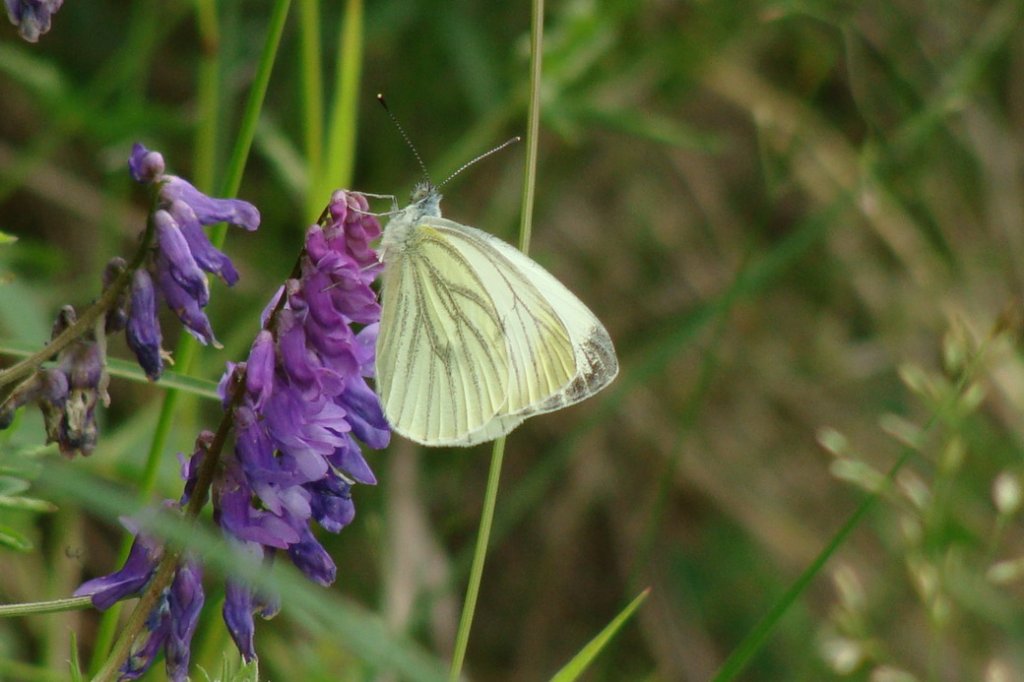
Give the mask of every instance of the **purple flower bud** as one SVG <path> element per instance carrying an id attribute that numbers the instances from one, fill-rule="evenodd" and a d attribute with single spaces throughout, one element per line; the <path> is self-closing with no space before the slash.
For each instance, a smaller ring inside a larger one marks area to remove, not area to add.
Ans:
<path id="1" fill-rule="evenodd" d="M 168 306 L 174 312 L 190 334 L 203 344 L 219 347 L 208 318 L 202 310 L 200 304 L 185 290 L 181 287 L 166 268 L 161 268 L 158 258 L 156 277 L 156 284 L 166 300 Z"/>
<path id="2" fill-rule="evenodd" d="M 0 430 L 9 427 L 18 408 L 31 403 L 39 403 L 45 414 L 49 411 L 55 415 L 58 425 L 63 416 L 63 409 L 69 390 L 67 378 L 64 373 L 57 369 L 39 370 L 16 387 L 0 408 Z"/>
<path id="3" fill-rule="evenodd" d="M 72 326 L 77 320 L 77 316 L 74 307 L 69 305 L 64 305 L 59 312 L 51 328 L 51 340 L 56 338 L 68 328 Z"/>
<path id="4" fill-rule="evenodd" d="M 131 288 L 130 309 L 126 330 L 126 340 L 129 347 L 133 352 L 148 378 L 155 381 L 161 376 L 163 368 L 162 337 L 156 310 L 156 295 L 152 279 L 147 270 L 140 268 L 134 272 Z"/>
<path id="5" fill-rule="evenodd" d="M 8 16 L 12 24 L 19 27 L 19 32 L 23 39 L 32 43 L 37 42 L 40 36 L 48 32 L 51 26 L 51 16 L 59 10 L 64 0 L 5 0 L 6 7 Z"/>
<path id="6" fill-rule="evenodd" d="M 368 204 L 364 195 L 337 190 L 332 196 L 329 211 L 332 221 L 325 229 L 325 233 L 332 243 L 332 247 L 342 249 L 357 261 L 361 270 L 372 269 L 368 282 L 372 280 L 381 267 L 380 259 L 369 244 L 381 235 L 381 227 L 376 217 L 368 213 Z"/>
<path id="7" fill-rule="evenodd" d="M 168 595 L 169 623 L 166 646 L 166 665 L 168 676 L 175 682 L 185 682 L 188 678 L 188 671 L 191 641 L 195 631 L 204 601 L 204 594 L 201 582 L 202 572 L 195 562 L 186 562 L 178 569 Z"/>
<path id="8" fill-rule="evenodd" d="M 223 222 L 238 226 L 250 231 L 256 230 L 260 222 L 260 215 L 256 207 L 246 201 L 235 199 L 220 199 L 208 197 L 182 178 L 168 175 L 168 179 L 161 189 L 161 197 L 169 204 L 179 200 L 191 207 L 202 226 Z"/>
<path id="9" fill-rule="evenodd" d="M 351 486 L 336 476 L 329 475 L 308 487 L 313 493 L 311 500 L 311 507 L 314 519 L 326 530 L 333 533 L 337 533 L 354 519 L 355 509 L 351 496 Z"/>
<path id="10" fill-rule="evenodd" d="M 372 471 L 366 462 L 359 447 L 352 438 L 345 438 L 342 443 L 329 458 L 330 463 L 354 482 L 370 485 L 375 485 L 377 481 Z"/>
<path id="11" fill-rule="evenodd" d="M 257 336 L 252 345 L 246 365 L 246 390 L 253 398 L 253 406 L 258 410 L 262 409 L 266 401 L 274 390 L 274 381 L 275 355 L 273 336 L 269 331 L 263 330 Z"/>
<path id="12" fill-rule="evenodd" d="M 215 437 L 214 433 L 208 430 L 202 430 L 196 439 L 193 454 L 187 460 L 182 462 L 181 473 L 185 483 L 183 493 L 178 505 L 183 508 L 188 504 L 197 483 L 199 471 L 209 449 L 213 442 Z"/>
<path id="13" fill-rule="evenodd" d="M 324 586 L 332 584 L 336 576 L 336 566 L 332 558 L 314 537 L 308 528 L 303 528 L 302 537 L 300 541 L 289 546 L 288 553 L 294 564 L 310 579 Z"/>
<path id="14" fill-rule="evenodd" d="M 129 157 L 129 171 L 132 178 L 137 182 L 144 184 L 150 184 L 162 177 L 165 171 L 165 161 L 159 152 L 148 150 L 142 143 L 135 142 Z"/>
<path id="15" fill-rule="evenodd" d="M 97 609 L 103 611 L 122 599 L 140 594 L 151 578 L 159 561 L 163 554 L 163 546 L 144 534 L 137 534 L 123 567 L 110 575 L 92 579 L 84 583 L 74 592 L 74 596 L 89 596 Z"/>
<path id="16" fill-rule="evenodd" d="M 145 184 L 153 183 L 163 176 L 165 169 L 164 159 L 159 152 L 149 150 L 140 143 L 136 142 L 133 146 L 129 159 L 129 170 L 132 178 L 137 182 Z"/>
<path id="17" fill-rule="evenodd" d="M 120 670 L 119 680 L 132 680 L 140 678 L 151 666 L 160 650 L 166 641 L 170 627 L 170 617 L 167 592 L 163 592 L 157 604 L 148 616 L 145 625 L 145 631 L 133 644 L 127 659 Z"/>
<path id="18" fill-rule="evenodd" d="M 347 410 L 347 419 L 355 435 L 370 447 L 376 449 L 382 449 L 388 445 L 391 432 L 378 398 L 362 377 L 352 376 L 346 383 L 345 390 L 337 400 Z"/>
<path id="19" fill-rule="evenodd" d="M 179 226 L 169 212 L 159 209 L 153 215 L 152 219 L 156 228 L 156 232 L 159 249 L 157 259 L 157 269 L 165 269 L 179 286 L 188 293 L 191 298 L 195 300 L 199 307 L 205 307 L 209 299 L 209 293 L 206 279 L 193 256 L 188 243 Z"/>
<path id="20" fill-rule="evenodd" d="M 168 210 L 178 225 L 187 243 L 191 254 L 200 268 L 205 271 L 220 276 L 229 286 L 236 283 L 239 276 L 230 259 L 223 253 L 214 247 L 207 237 L 192 207 L 180 200 L 174 200 Z"/>
<path id="21" fill-rule="evenodd" d="M 226 583 L 225 600 L 223 608 L 223 614 L 224 620 L 230 634 L 246 663 L 250 662 L 256 658 L 254 646 L 253 598 L 252 591 L 242 583 L 229 579 Z"/>
<path id="22" fill-rule="evenodd" d="M 53 369 L 41 371 L 14 391 L 0 410 L 0 424 L 11 419 L 13 410 L 31 401 L 37 402 L 43 414 L 47 442 L 57 442 L 62 455 L 72 457 L 78 454 L 88 455 L 95 449 L 98 432 L 95 417 L 96 402 L 102 400 L 105 405 L 110 399 L 105 390 L 109 379 L 105 369 L 105 361 L 101 346 L 89 337 L 80 337 L 57 354 L 57 366 Z M 65 306 L 54 324 L 54 331 L 58 333 L 74 322 L 74 308 Z"/>

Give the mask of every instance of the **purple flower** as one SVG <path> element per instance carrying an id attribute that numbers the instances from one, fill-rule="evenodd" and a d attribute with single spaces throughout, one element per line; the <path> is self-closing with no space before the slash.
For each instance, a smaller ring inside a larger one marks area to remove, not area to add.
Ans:
<path id="1" fill-rule="evenodd" d="M 129 344 L 150 379 L 158 379 L 163 367 L 159 328 L 156 323 L 155 302 L 147 289 L 153 286 L 189 332 L 202 343 L 218 346 L 211 324 L 203 310 L 209 301 L 209 288 L 205 273 L 216 274 L 230 286 L 238 281 L 239 275 L 229 258 L 211 244 L 202 228 L 223 221 L 251 231 L 258 227 L 261 215 L 251 203 L 236 199 L 220 199 L 208 197 L 182 178 L 166 174 L 163 156 L 136 143 L 129 158 L 129 170 L 133 180 L 154 187 L 155 205 L 151 220 L 156 236 L 155 250 L 145 267 L 150 276 L 149 281 L 136 279 L 133 283 L 133 303 L 138 295 L 141 312 L 128 314 L 138 319 L 129 336 Z"/>
<path id="2" fill-rule="evenodd" d="M 140 268 L 134 272 L 131 287 L 130 310 L 126 326 L 126 341 L 138 360 L 140 365 L 151 380 L 157 380 L 163 372 L 163 357 L 161 343 L 162 337 L 157 315 L 156 294 L 151 276 L 147 270 Z"/>
<path id="3" fill-rule="evenodd" d="M 187 560 L 179 566 L 171 585 L 161 596 L 146 622 L 146 632 L 133 649 L 122 670 L 122 679 L 136 679 L 146 672 L 161 649 L 165 650 L 168 676 L 174 680 L 186 680 L 190 655 L 190 645 L 204 601 L 200 569 L 197 563 Z M 108 576 L 93 579 L 82 584 L 75 592 L 75 596 L 90 596 L 96 609 L 105 610 L 122 599 L 140 595 L 151 580 L 164 553 L 163 546 L 143 533 L 138 533 L 129 555 L 122 569 Z"/>
<path id="4" fill-rule="evenodd" d="M 86 581 L 74 592 L 74 596 L 90 596 L 95 607 L 102 611 L 107 609 L 118 601 L 140 594 L 151 578 L 159 561 L 163 555 L 163 545 L 143 534 L 137 534 L 124 565 L 121 569 L 109 575 Z"/>
<path id="5" fill-rule="evenodd" d="M 165 651 L 167 673 L 171 680 L 183 682 L 188 679 L 191 640 L 194 634 L 204 601 L 201 567 L 192 559 L 186 558 L 177 568 L 171 584 L 160 596 L 156 605 L 147 618 L 143 635 L 136 641 L 121 671 L 121 679 L 137 679 L 147 671 L 160 651 Z M 97 609 L 105 610 L 120 600 L 140 595 L 150 583 L 165 552 L 163 544 L 141 531 L 135 522 L 125 518 L 124 523 L 136 536 L 124 567 L 114 573 L 87 581 L 74 592 L 75 596 L 89 596 Z M 178 504 L 168 501 L 167 507 L 183 507 L 195 486 L 199 466 L 213 438 L 212 432 L 204 431 L 197 437 L 195 454 L 181 469 L 186 481 L 184 494 Z"/>
<path id="6" fill-rule="evenodd" d="M 230 366 L 219 386 L 224 404 L 235 406 L 236 447 L 214 484 L 215 519 L 225 533 L 259 556 L 272 556 L 276 550 L 284 550 L 295 565 L 311 579 L 326 586 L 335 580 L 337 568 L 314 534 L 309 523 L 314 520 L 327 532 L 338 532 L 355 518 L 351 490 L 354 483 L 376 483 L 356 439 L 373 448 L 385 447 L 391 435 L 377 399 L 366 383 L 374 365 L 373 346 L 380 309 L 370 285 L 381 267 L 369 243 L 380 235 L 379 222 L 367 212 L 364 197 L 337 191 L 331 200 L 329 224 L 309 228 L 299 279 L 288 281 L 264 312 L 264 323 L 283 295 L 285 300 L 269 331 L 260 332 L 245 363 Z M 266 601 L 257 599 L 244 585 L 231 582 L 223 614 L 236 643 L 247 661 L 256 655 L 252 648 L 253 612 L 266 613 Z M 244 391 L 240 403 L 231 398 L 235 389 Z M 367 325 L 357 335 L 352 325 Z M 237 378 L 244 372 L 244 384 L 239 387 Z"/>
<path id="7" fill-rule="evenodd" d="M 51 24 L 51 16 L 59 10 L 64 0 L 5 0 L 6 7 L 8 16 L 12 24 L 19 27 L 19 33 L 26 41 L 34 43 L 38 41 L 39 37 L 49 31 Z"/>
<path id="8" fill-rule="evenodd" d="M 286 282 L 264 314 L 265 330 L 258 333 L 245 362 L 229 365 L 218 387 L 224 408 L 232 410 L 235 450 L 222 456 L 211 490 L 214 521 L 234 545 L 262 562 L 284 554 L 310 579 L 325 586 L 335 581 L 337 566 L 315 536 L 311 522 L 316 521 L 325 531 L 337 533 L 354 519 L 353 485 L 377 483 L 359 445 L 382 449 L 391 436 L 377 398 L 366 383 L 374 368 L 374 344 L 380 309 L 370 285 L 381 267 L 368 244 L 381 234 L 377 219 L 365 213 L 365 199 L 358 195 L 335 193 L 330 210 L 331 223 L 309 229 L 300 278 Z M 155 322 L 153 289 L 159 290 L 172 308 L 212 340 L 200 303 L 203 294 L 194 271 L 216 265 L 227 279 L 233 271 L 182 228 L 189 212 L 174 205 L 154 215 L 160 252 L 151 264 L 153 271 L 136 272 L 127 324 L 129 342 L 149 373 L 159 373 L 159 330 Z M 140 676 L 161 650 L 165 650 L 169 677 L 178 681 L 187 675 L 189 647 L 203 599 L 198 566 L 186 561 L 148 619 L 145 632 L 122 671 L 125 680 Z M 84 583 L 75 594 L 89 594 L 99 609 L 138 593 L 148 585 L 165 550 L 143 534 L 137 534 L 131 553 L 119 572 Z M 254 660 L 254 614 L 269 619 L 280 609 L 276 595 L 261 594 L 237 579 L 227 581 L 223 618 L 245 661 Z M 176 200 L 185 202 L 201 226 L 209 216 L 255 224 L 242 202 L 228 204 L 196 199 L 194 188 L 182 182 L 172 182 Z M 177 507 L 185 506 L 195 493 L 197 479 L 215 436 L 206 430 L 198 436 L 193 455 L 181 464 L 186 486 Z M 137 146 L 131 165 L 133 178 L 165 183 L 162 157 Z M 49 393 L 40 378 L 30 398 L 41 401 L 43 395 L 60 394 L 60 378 Z"/>
<path id="9" fill-rule="evenodd" d="M 204 600 L 204 594 L 201 583 L 201 569 L 193 562 L 185 562 L 179 567 L 169 588 L 163 592 L 145 624 L 145 632 L 134 645 L 120 671 L 122 680 L 138 679 L 149 669 L 161 649 L 165 652 L 167 676 L 176 682 L 187 682 L 191 640 L 196 628 Z"/>

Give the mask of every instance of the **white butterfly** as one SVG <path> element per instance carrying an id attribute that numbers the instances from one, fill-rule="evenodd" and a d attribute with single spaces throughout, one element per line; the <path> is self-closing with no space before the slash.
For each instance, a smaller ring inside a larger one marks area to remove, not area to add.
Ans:
<path id="1" fill-rule="evenodd" d="M 598 392 L 618 374 L 618 363 L 610 336 L 594 314 L 572 293 L 541 266 L 510 245 L 485 232 L 441 217 L 439 192 L 427 182 L 416 187 L 411 204 L 393 215 L 384 231 L 380 249 L 385 267 L 382 282 L 382 313 L 376 349 L 376 388 L 386 416 L 394 431 L 414 441 L 431 446 L 469 446 L 506 435 L 528 417 L 574 404 Z"/>

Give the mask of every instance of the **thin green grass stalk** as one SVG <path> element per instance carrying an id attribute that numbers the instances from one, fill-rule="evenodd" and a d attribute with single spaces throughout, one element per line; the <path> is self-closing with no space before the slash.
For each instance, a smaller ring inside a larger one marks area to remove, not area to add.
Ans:
<path id="1" fill-rule="evenodd" d="M 714 677 L 712 682 L 726 682 L 734 679 L 746 666 L 754 655 L 766 644 L 771 633 L 832 556 L 844 543 L 878 501 L 892 486 L 898 473 L 918 453 L 915 448 L 909 445 L 902 449 L 899 457 L 889 470 L 879 489 L 867 494 L 852 514 L 822 550 L 728 657 Z M 934 412 L 921 430 L 922 436 L 927 434 L 939 424 L 946 413 L 953 409 L 991 344 L 987 343 L 981 346 L 968 367 L 957 380 L 956 388 Z"/>
<path id="2" fill-rule="evenodd" d="M 484 567 L 494 515 L 506 440 L 503 436 L 494 442 L 480 525 L 463 608 L 460 620 L 449 676 L 451 682 L 458 680 L 463 666 Z M 544 5 L 543 0 L 533 0 L 531 24 L 531 58 L 530 91 L 526 148 L 525 178 L 521 211 L 519 249 L 527 254 L 532 232 L 532 218 L 535 192 L 540 106 Z"/>
<path id="3" fill-rule="evenodd" d="M 193 180 L 197 187 L 204 190 L 212 190 L 217 168 L 218 133 L 221 110 L 221 97 L 222 85 L 220 77 L 222 70 L 219 21 L 214 0 L 196 0 L 196 24 L 202 47 L 197 75 L 198 87 L 198 110 L 200 114 L 195 140 L 195 173 Z"/>
<path id="4" fill-rule="evenodd" d="M 264 49 L 243 115 L 234 150 L 225 173 L 225 178 L 219 193 L 221 197 L 233 196 L 237 193 L 251 146 L 290 5 L 290 0 L 278 0 L 272 9 Z M 165 395 L 148 454 L 140 487 L 140 499 L 149 498 L 154 487 L 160 458 L 165 448 L 180 394 L 171 389 Z M 123 657 L 119 652 L 122 647 L 126 653 L 135 634 L 125 632 L 110 656 L 109 642 L 103 651 L 98 648 L 92 662 L 106 660 L 102 668 L 96 670 L 96 677 L 111 676 Z M 187 373 L 197 349 L 195 340 L 190 335 L 182 335 L 174 354 L 179 372 Z M 215 227 L 211 235 L 211 242 L 218 248 L 223 246 L 227 226 L 222 224 Z M 217 24 L 200 23 L 200 28 L 214 28 Z M 116 613 L 108 616 L 116 626 Z"/>
<path id="5" fill-rule="evenodd" d="M 460 619 L 452 661 L 449 673 L 449 682 L 456 682 L 460 677 L 466 653 L 488 547 L 490 531 L 492 525 L 506 441 L 504 436 L 494 442 L 480 525 L 463 608 Z"/>
<path id="6" fill-rule="evenodd" d="M 301 87 L 303 141 L 307 172 L 307 203 L 306 212 L 308 216 L 315 217 L 320 209 L 317 208 L 319 180 L 323 172 L 324 122 L 323 75 L 322 66 L 322 44 L 320 36 L 321 12 L 319 0 L 300 0 L 298 8 L 300 35 L 300 67 L 299 71 Z"/>
<path id="7" fill-rule="evenodd" d="M 648 587 L 641 592 L 596 636 L 589 642 L 562 668 L 551 678 L 551 682 L 574 682 L 585 672 L 596 658 L 607 646 L 619 631 L 646 600 L 652 589 Z"/>
<path id="8" fill-rule="evenodd" d="M 364 14 L 362 0 L 347 0 L 342 19 L 342 24 L 339 31 L 337 74 L 330 111 L 327 161 L 320 176 L 311 182 L 311 201 L 322 209 L 328 198 L 327 193 L 337 187 L 348 187 L 351 183 L 354 167 L 359 87 L 363 61 L 363 36 Z"/>

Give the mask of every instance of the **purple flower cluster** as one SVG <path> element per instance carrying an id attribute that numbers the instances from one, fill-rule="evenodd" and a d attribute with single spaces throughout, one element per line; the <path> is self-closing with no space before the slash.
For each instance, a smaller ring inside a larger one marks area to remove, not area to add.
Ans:
<path id="1" fill-rule="evenodd" d="M 214 519 L 232 543 L 258 561 L 270 561 L 281 551 L 313 581 L 326 585 L 334 581 L 337 566 L 313 534 L 310 521 L 316 521 L 325 531 L 337 533 L 353 520 L 355 511 L 350 488 L 357 483 L 373 484 L 377 481 L 363 456 L 359 442 L 377 450 L 389 444 L 390 431 L 377 398 L 365 380 L 373 375 L 375 343 L 381 309 L 370 286 L 382 267 L 369 243 L 380 236 L 380 222 L 368 213 L 364 196 L 340 191 L 333 195 L 324 224 L 309 228 L 298 278 L 288 280 L 264 312 L 264 331 L 259 332 L 244 363 L 230 364 L 219 386 L 223 404 L 231 413 L 235 434 L 235 450 L 223 454 L 212 488 Z M 130 680 L 149 667 L 159 650 L 165 650 L 171 679 L 185 679 L 189 643 L 203 599 L 197 565 L 185 561 L 148 621 L 145 636 L 121 671 Z M 130 557 L 121 571 L 84 583 L 75 594 L 91 596 L 97 608 L 106 608 L 118 600 L 141 593 L 149 583 L 163 554 L 162 546 L 138 533 Z M 228 579 L 223 614 L 228 630 L 246 661 L 254 660 L 254 614 L 269 619 L 280 609 L 277 600 L 235 579 Z M 208 456 L 213 435 L 206 431 L 197 438 L 195 452 L 182 469 L 186 487 L 178 506 L 184 506 L 193 495 L 199 470 Z"/>
<path id="2" fill-rule="evenodd" d="M 57 12 L 63 4 L 63 0 L 5 0 L 7 13 L 11 23 L 19 28 L 19 32 L 23 39 L 33 43 L 37 42 L 40 36 L 48 32 L 51 25 L 51 16 Z"/>
<path id="3" fill-rule="evenodd" d="M 54 368 L 39 369 L 15 389 L 0 406 L 0 430 L 9 427 L 19 407 L 32 403 L 38 404 L 44 415 L 48 442 L 56 442 L 64 455 L 90 454 L 97 443 L 98 429 L 95 417 L 96 402 L 108 403 L 104 336 L 125 329 L 126 340 L 148 377 L 156 381 L 162 373 L 165 353 L 161 347 L 161 332 L 157 316 L 157 300 L 162 297 L 187 328 L 200 342 L 217 344 L 209 321 L 203 310 L 210 297 L 205 273 L 216 274 L 231 286 L 239 277 L 229 258 L 212 245 L 201 228 L 223 221 L 255 231 L 259 223 L 260 215 L 254 206 L 241 200 L 209 198 L 182 178 L 165 174 L 163 156 L 136 143 L 128 163 L 134 180 L 155 187 L 155 207 L 150 219 L 156 242 L 143 265 L 134 271 L 129 289 L 121 292 L 105 314 L 104 323 L 81 334 L 58 354 Z M 102 277 L 105 290 L 121 277 L 129 266 L 121 257 L 110 260 Z M 53 339 L 76 322 L 75 308 L 65 305 L 53 326 Z"/>
<path id="4" fill-rule="evenodd" d="M 185 682 L 188 678 L 191 642 L 204 601 L 201 566 L 189 557 L 180 563 L 171 584 L 160 596 L 145 625 L 145 636 L 137 640 L 120 671 L 122 680 L 138 679 L 147 671 L 160 651 L 164 650 L 168 677 L 175 682 Z M 124 566 L 114 573 L 85 582 L 75 591 L 74 596 L 90 596 L 96 609 L 105 610 L 120 600 L 141 595 L 154 575 L 165 551 L 162 543 L 141 531 L 133 521 L 125 519 L 124 524 L 136 537 Z M 211 432 L 204 430 L 197 439 L 195 455 L 183 467 L 183 476 L 186 480 L 185 492 L 177 505 L 169 501 L 167 506 L 184 507 L 193 488 L 198 470 L 196 466 L 214 438 Z"/>
<path id="5" fill-rule="evenodd" d="M 355 517 L 350 486 L 377 482 L 355 439 L 376 450 L 387 446 L 391 434 L 376 396 L 365 380 L 373 374 L 375 342 L 380 309 L 370 285 L 382 266 L 368 243 L 380 236 L 380 223 L 368 213 L 364 196 L 337 191 L 332 197 L 326 226 L 314 225 L 307 233 L 300 278 L 288 280 L 271 303 L 264 320 L 269 329 L 258 334 L 246 362 L 230 367 L 220 385 L 225 407 L 234 410 L 236 444 L 214 485 L 214 519 L 226 533 L 256 558 L 269 558 L 282 549 L 310 579 L 326 586 L 335 580 L 336 565 L 310 530 L 311 519 L 330 532 L 338 532 Z M 255 657 L 252 643 L 253 613 L 273 613 L 276 609 L 245 586 L 231 582 L 223 614 L 234 640 L 247 661 Z M 244 386 L 234 388 L 244 375 Z"/>
<path id="6" fill-rule="evenodd" d="M 217 345 L 209 320 L 203 311 L 209 300 L 209 289 L 204 272 L 217 275 L 230 286 L 238 280 L 238 274 L 228 257 L 213 246 L 203 231 L 204 226 L 225 222 L 253 231 L 259 226 L 259 211 L 250 203 L 235 199 L 217 199 L 206 196 L 181 177 L 165 174 L 164 157 L 136 142 L 129 161 L 131 175 L 136 181 L 156 187 L 156 206 L 150 218 L 156 239 L 156 246 L 145 268 L 138 268 L 133 276 L 126 332 L 127 341 L 147 375 L 155 381 L 164 370 L 160 328 L 157 318 L 157 293 L 179 317 L 186 330 L 202 343 Z"/>

